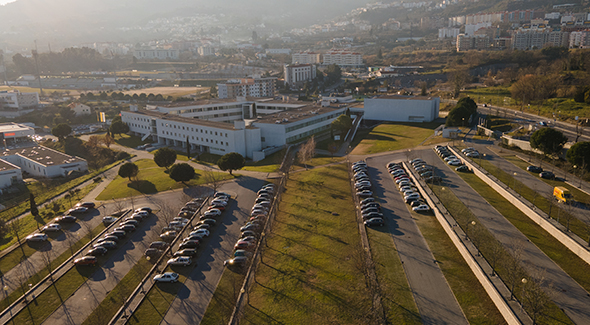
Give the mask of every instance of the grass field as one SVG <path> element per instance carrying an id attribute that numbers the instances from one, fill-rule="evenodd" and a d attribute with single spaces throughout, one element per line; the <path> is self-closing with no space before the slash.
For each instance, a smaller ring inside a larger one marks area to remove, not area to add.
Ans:
<path id="1" fill-rule="evenodd" d="M 433 134 L 434 129 L 441 124 L 433 122 L 431 123 L 388 123 L 381 124 L 369 130 L 360 130 L 356 136 L 356 140 L 352 143 L 353 151 L 350 153 L 354 155 L 371 154 L 382 152 L 391 151 L 414 147 L 418 145 L 427 138 Z"/>
<path id="2" fill-rule="evenodd" d="M 256 275 L 257 280 L 250 291 L 249 298 L 242 324 L 280 323 L 285 324 L 369 324 L 374 322 L 374 316 L 371 312 L 371 296 L 366 287 L 362 271 L 363 258 L 348 178 L 346 166 L 340 165 L 330 167 L 320 168 L 292 175 L 288 182 L 272 232 L 269 236 L 263 258 Z"/>
<path id="3" fill-rule="evenodd" d="M 121 135 L 115 135 L 114 139 L 117 144 L 134 149 L 139 146 L 147 143 L 151 143 L 151 141 L 141 141 L 141 137 L 133 135 L 123 134 L 119 134 Z"/>
<path id="4" fill-rule="evenodd" d="M 122 198 L 144 194 L 152 194 L 167 190 L 181 188 L 188 186 L 195 186 L 207 183 L 207 178 L 203 171 L 195 170 L 196 175 L 193 179 L 185 184 L 175 181 L 168 176 L 165 168 L 158 167 L 152 159 L 143 159 L 136 162 L 139 168 L 139 173 L 137 177 L 137 181 L 130 181 L 126 178 L 122 178 L 118 175 L 99 195 L 96 200 L 107 200 L 113 198 Z M 231 179 L 238 176 L 236 175 L 232 176 L 227 173 L 212 172 L 218 180 Z"/>

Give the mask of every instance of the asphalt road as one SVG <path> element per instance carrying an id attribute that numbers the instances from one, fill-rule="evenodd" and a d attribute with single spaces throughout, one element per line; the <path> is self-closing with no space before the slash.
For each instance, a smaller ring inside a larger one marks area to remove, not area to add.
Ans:
<path id="1" fill-rule="evenodd" d="M 116 250 L 78 290 L 71 296 L 49 317 L 42 324 L 81 324 L 139 260 L 151 242 L 157 240 L 161 229 L 167 222 L 159 216 L 158 207 L 158 202 L 167 202 L 174 211 L 178 211 L 185 203 L 181 191 L 176 190 L 161 193 L 150 196 L 134 198 L 134 208 L 142 206 L 148 206 L 155 210 L 154 214 L 140 223 L 140 227 L 132 233 L 127 242 L 120 246 Z M 127 200 L 125 208 L 133 208 Z M 110 320 L 106 319 L 105 323 Z"/>
<path id="2" fill-rule="evenodd" d="M 231 194 L 230 208 L 223 213 L 223 223 L 217 225 L 209 237 L 207 247 L 202 249 L 197 260 L 197 266 L 187 279 L 179 291 L 168 312 L 160 324 L 168 324 L 179 325 L 183 324 L 192 325 L 200 323 L 224 270 L 223 262 L 231 256 L 234 244 L 240 236 L 240 229 L 249 218 L 249 213 L 255 201 L 256 193 L 265 182 L 261 179 L 247 177 L 243 177 L 233 182 L 226 183 L 220 190 Z"/>
<path id="3" fill-rule="evenodd" d="M 387 170 L 386 164 L 391 161 L 397 162 L 407 160 L 405 153 L 399 153 L 370 158 L 366 159 L 369 169 L 369 173 L 374 189 L 374 193 L 380 200 L 385 218 L 387 230 L 390 232 L 396 246 L 415 300 L 421 316 L 423 324 L 468 324 L 467 320 L 436 261 L 418 227 L 412 217 L 398 189 Z"/>
<path id="4" fill-rule="evenodd" d="M 575 324 L 587 324 L 590 317 L 590 295 L 576 282 L 536 246 L 531 242 L 501 214 L 464 181 L 441 160 L 433 150 L 423 151 L 422 158 L 428 163 L 436 167 L 436 174 L 442 177 L 450 190 L 471 210 L 481 224 L 485 226 L 509 251 L 513 252 L 518 248 L 522 248 L 521 259 L 521 264 L 530 275 L 543 275 L 546 281 L 542 285 L 544 290 L 552 297 L 554 301 L 568 316 Z"/>

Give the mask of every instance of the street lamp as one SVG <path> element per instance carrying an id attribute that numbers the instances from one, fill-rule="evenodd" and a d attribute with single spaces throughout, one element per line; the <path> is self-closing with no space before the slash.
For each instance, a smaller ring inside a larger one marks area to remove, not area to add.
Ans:
<path id="1" fill-rule="evenodd" d="M 474 221 L 470 221 L 472 222 L 468 222 L 466 225 L 465 236 L 465 240 L 468 240 L 468 230 L 470 223 L 473 226 L 475 226 L 476 222 Z"/>
<path id="2" fill-rule="evenodd" d="M 513 180 L 513 184 L 512 188 L 514 191 L 515 187 L 516 177 L 518 174 L 515 172 L 513 173 L 514 177 Z"/>

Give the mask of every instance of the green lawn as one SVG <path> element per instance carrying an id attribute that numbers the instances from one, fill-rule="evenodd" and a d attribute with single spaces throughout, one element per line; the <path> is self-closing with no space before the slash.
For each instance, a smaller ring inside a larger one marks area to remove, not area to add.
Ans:
<path id="1" fill-rule="evenodd" d="M 121 135 L 115 135 L 114 139 L 117 144 L 134 149 L 139 146 L 148 143 L 153 143 L 149 139 L 145 141 L 141 141 L 141 137 L 133 135 L 123 134 L 119 134 Z"/>
<path id="2" fill-rule="evenodd" d="M 351 154 L 355 155 L 372 154 L 382 152 L 391 151 L 414 147 L 418 145 L 427 138 L 433 134 L 435 128 L 441 125 L 440 123 L 432 122 L 430 123 L 385 123 L 377 126 L 370 130 L 360 130 L 356 135 L 355 140 L 352 144 L 353 150 Z"/>
<path id="3" fill-rule="evenodd" d="M 374 323 L 375 319 L 371 309 L 371 294 L 365 285 L 366 281 L 362 275 L 363 255 L 359 235 L 356 230 L 357 222 L 345 165 L 338 165 L 292 174 L 287 184 L 272 231 L 269 235 L 262 262 L 257 269 L 256 280 L 249 293 L 249 300 L 241 324 L 281 323 L 286 324 L 349 324 Z"/>
<path id="4" fill-rule="evenodd" d="M 136 162 L 140 168 L 137 178 L 139 180 L 130 182 L 127 178 L 122 178 L 117 176 L 97 198 L 97 200 L 107 200 L 113 198 L 122 198 L 144 194 L 151 194 L 167 190 L 181 188 L 188 186 L 195 186 L 208 183 L 203 171 L 195 170 L 196 174 L 194 179 L 185 184 L 172 180 L 168 175 L 165 168 L 157 167 L 153 161 L 149 159 L 143 159 Z M 231 179 L 235 177 L 226 173 L 222 173 L 212 172 L 221 179 Z"/>
<path id="5" fill-rule="evenodd" d="M 200 324 L 202 325 L 227 324 L 232 314 L 237 298 L 245 277 L 246 270 L 236 271 L 225 268 L 221 278 L 210 301 L 206 311 Z"/>
<path id="6" fill-rule="evenodd" d="M 86 325 L 96 325 L 107 324 L 112 318 L 150 270 L 152 265 L 149 261 L 144 258 L 141 258 L 117 285 L 107 295 L 94 310 L 86 320 L 81 324 Z"/>
<path id="7" fill-rule="evenodd" d="M 305 165 L 307 168 L 311 168 L 330 164 L 342 162 L 345 160 L 345 157 L 336 157 L 316 156 L 309 161 L 305 164 L 299 163 L 301 162 L 296 162 L 293 166 L 294 170 L 300 170 L 305 169 Z"/>
<path id="8" fill-rule="evenodd" d="M 266 157 L 262 160 L 256 162 L 250 161 L 246 161 L 246 166 L 242 168 L 243 170 L 263 172 L 268 172 L 266 173 L 274 172 L 279 169 L 283 159 L 286 152 L 286 148 L 270 155 Z"/>

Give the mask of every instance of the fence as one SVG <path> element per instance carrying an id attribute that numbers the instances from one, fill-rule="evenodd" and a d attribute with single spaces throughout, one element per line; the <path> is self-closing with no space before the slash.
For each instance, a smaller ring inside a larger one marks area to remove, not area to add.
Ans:
<path id="1" fill-rule="evenodd" d="M 235 306 L 228 324 L 231 325 L 238 325 L 244 314 L 244 308 L 248 300 L 248 293 L 251 288 L 254 281 L 257 268 L 261 260 L 261 255 L 263 251 L 263 247 L 266 246 L 266 234 L 271 231 L 274 218 L 277 212 L 288 174 L 286 172 L 290 169 L 293 159 L 290 153 L 293 146 L 289 146 L 279 170 L 283 172 L 283 174 L 277 187 L 276 188 L 276 194 L 261 234 L 260 239 L 256 247 L 250 266 L 247 272 L 242 286 L 239 293 Z"/>

